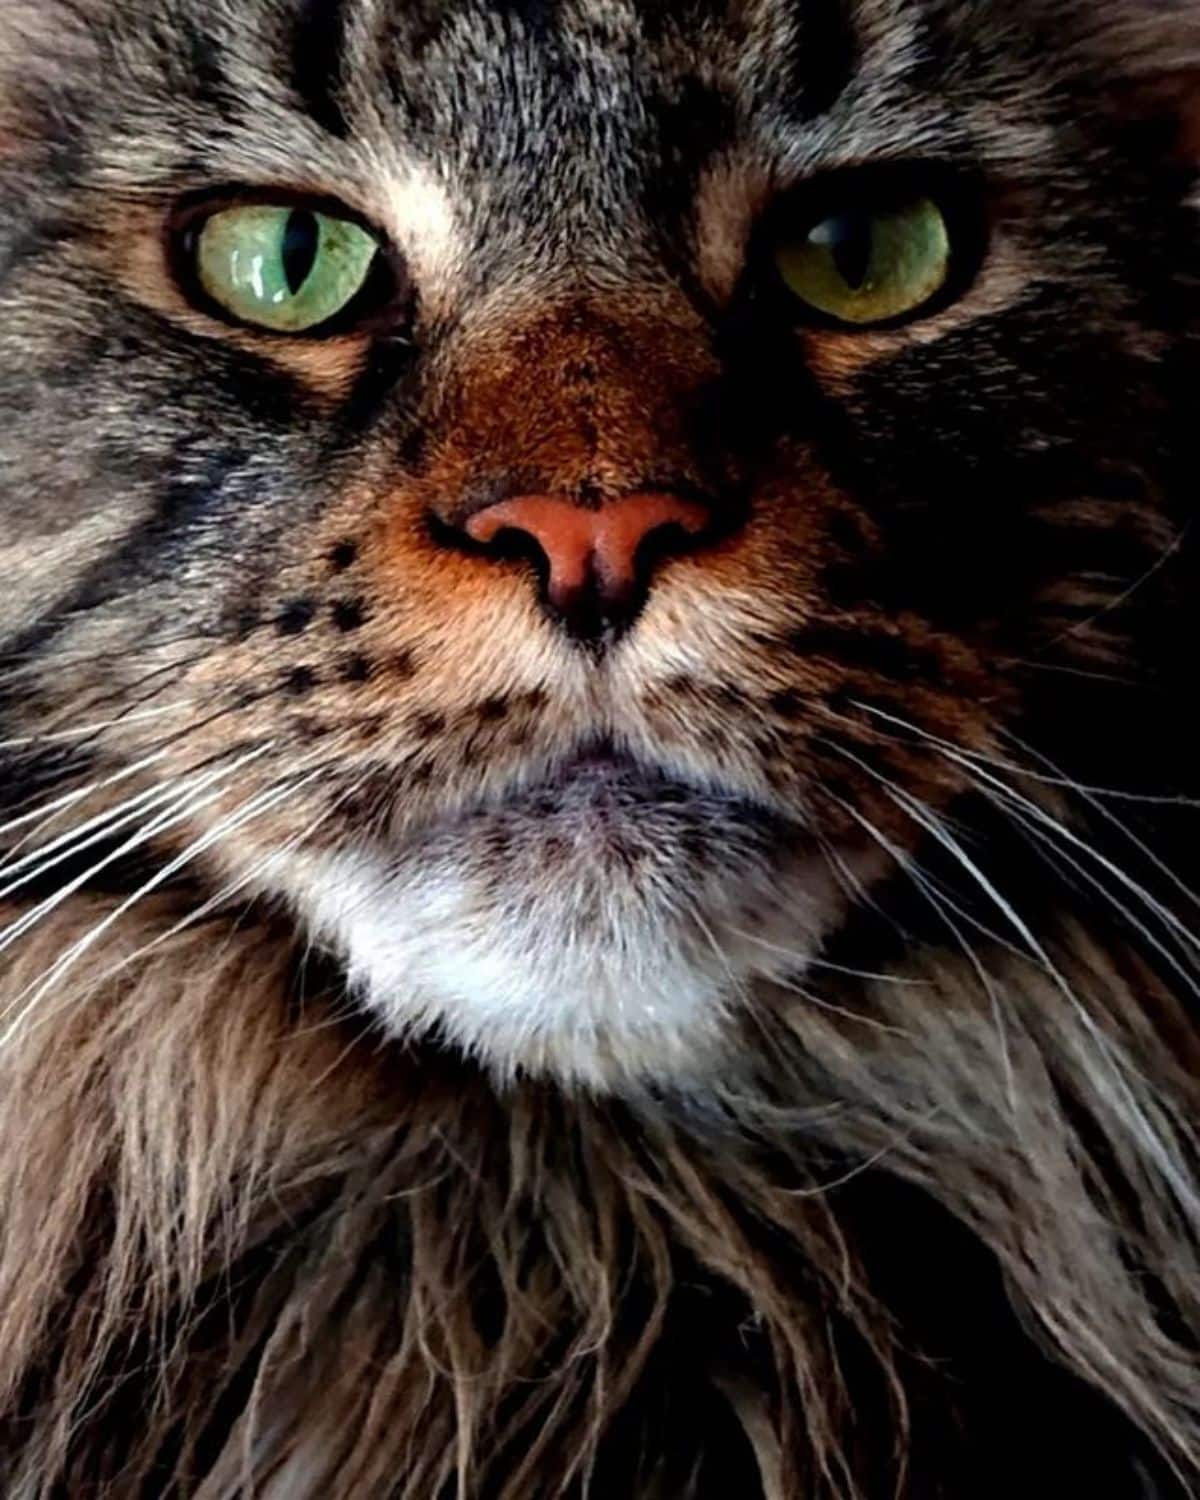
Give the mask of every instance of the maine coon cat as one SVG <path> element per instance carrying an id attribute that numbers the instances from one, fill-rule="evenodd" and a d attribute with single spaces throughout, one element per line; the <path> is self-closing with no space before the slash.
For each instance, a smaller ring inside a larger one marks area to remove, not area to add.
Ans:
<path id="1" fill-rule="evenodd" d="M 1200 1485 L 1196 624 L 1197 6 L 1132 0 L 2 0 L 0 48 L 0 1486 L 6 1497 L 863 1497 L 1179 1497 Z"/>

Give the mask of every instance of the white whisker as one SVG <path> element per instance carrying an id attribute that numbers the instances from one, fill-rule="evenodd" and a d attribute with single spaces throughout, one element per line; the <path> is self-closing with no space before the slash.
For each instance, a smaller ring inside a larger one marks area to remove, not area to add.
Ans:
<path id="1" fill-rule="evenodd" d="M 92 866 L 5 928 L 0 930 L 0 953 L 7 948 L 33 926 L 94 879 L 96 875 L 136 849 L 143 846 L 168 828 L 186 820 L 221 795 L 221 783 L 242 767 L 265 754 L 270 746 L 262 746 L 241 756 L 230 764 L 205 773 L 183 797 Z"/>
<path id="2" fill-rule="evenodd" d="M 976 976 L 989 1004 L 996 1028 L 1005 1070 L 1006 1090 L 1011 1112 L 1017 1116 L 1017 1094 L 1001 1000 L 992 977 L 962 929 L 955 920 L 955 915 L 962 915 L 953 904 L 940 895 L 912 859 L 881 832 L 875 824 L 842 798 L 836 797 L 838 803 L 899 865 L 914 883 L 952 935 Z"/>
<path id="3" fill-rule="evenodd" d="M 194 707 L 192 699 L 152 708 L 144 709 L 107 720 L 94 722 L 69 730 L 35 734 L 0 741 L 0 750 L 25 749 L 64 743 L 88 738 L 115 727 L 122 727 L 181 712 Z"/>
<path id="4" fill-rule="evenodd" d="M 1112 826 L 1128 841 L 1191 902 L 1200 906 L 1200 895 L 1190 889 L 1172 869 L 1141 839 L 1109 809 L 1105 807 L 1095 789 L 1068 782 L 1067 786 L 1078 793 L 1083 801 L 1097 813 L 1101 818 Z M 1013 740 L 1028 754 L 1034 755 L 1045 764 L 1052 764 L 1044 757 L 1018 740 Z M 1197 806 L 1194 802 L 1177 799 L 1172 805 Z"/>
<path id="5" fill-rule="evenodd" d="M 216 910 L 220 909 L 255 884 L 261 874 L 276 860 L 299 849 L 326 823 L 337 814 L 341 807 L 369 778 L 365 775 L 355 782 L 315 819 L 277 848 L 271 850 L 246 871 L 227 882 L 201 904 L 143 946 L 98 977 L 98 982 L 115 974 L 146 957 L 162 944 L 181 933 Z M 307 782 L 302 782 L 288 789 L 294 791 Z"/>
<path id="6" fill-rule="evenodd" d="M 1052 820 L 1045 822 L 1035 819 L 1013 804 L 1014 799 L 984 788 L 984 795 L 1035 838 L 1039 840 L 1074 872 L 1089 887 L 1104 897 L 1105 901 L 1137 931 L 1150 948 L 1155 951 L 1193 993 L 1200 994 L 1200 981 L 1195 974 L 1189 972 L 1177 955 L 1173 954 L 1128 905 L 1123 902 L 1093 873 L 1054 842 L 1052 836 L 1065 834 L 1066 830 Z"/>
<path id="7" fill-rule="evenodd" d="M 1042 784 L 1058 787 L 1092 797 L 1156 806 L 1174 806 L 1200 809 L 1200 803 L 1195 799 L 1178 796 L 1142 794 L 1117 789 L 1096 787 L 1073 779 L 1060 771 L 1045 757 L 1031 750 L 1010 734 L 1009 738 L 1058 773 L 1054 775 L 1040 774 L 1027 766 L 978 751 L 967 751 L 960 745 L 936 735 L 908 720 L 862 700 L 852 700 L 852 707 L 904 730 L 910 734 L 942 749 L 969 756 L 972 760 Z M 847 723 L 851 721 L 827 708 L 824 712 Z"/>
<path id="8" fill-rule="evenodd" d="M 69 828 L 48 842 L 22 853 L 30 842 L 45 826 L 56 821 L 58 815 L 52 813 L 8 850 L 6 859 L 0 861 L 0 877 L 22 875 L 8 886 L 0 889 L 0 899 L 41 876 L 48 870 L 108 837 L 138 814 L 168 798 L 189 779 L 224 761 L 228 753 L 218 752 L 186 767 L 165 783 L 155 783 L 104 809 L 82 823 Z M 92 785 L 85 795 L 89 797 L 124 778 L 126 773 Z M 167 752 L 157 752 L 150 763 L 158 761 Z M 138 769 L 144 769 L 147 762 L 138 762 Z"/>
<path id="9" fill-rule="evenodd" d="M 133 907 L 167 882 L 183 868 L 230 833 L 279 804 L 319 777 L 322 770 L 315 770 L 297 782 L 289 781 L 283 787 L 276 782 L 250 799 L 188 845 L 62 954 L 43 977 L 15 996 L 0 1014 L 7 1017 L 17 1005 L 21 1010 L 0 1035 L 0 1049 L 12 1041 L 25 1021 L 51 987 L 109 930 Z"/>
<path id="10" fill-rule="evenodd" d="M 889 782 L 859 757 L 840 746 L 834 747 L 880 784 L 890 798 L 941 845 L 962 866 L 1014 928 L 1042 968 L 1073 1009 L 1108 1067 L 1110 1080 L 1130 1116 L 1153 1146 L 1158 1167 L 1183 1203 L 1190 1205 L 1190 1211 L 1200 1212 L 1200 1203 L 1194 1187 L 1149 1119 L 1121 1064 L 1127 1061 L 1074 991 L 1021 914 L 927 809 L 907 792 Z"/>
<path id="11" fill-rule="evenodd" d="M 96 793 L 128 779 L 162 760 L 166 754 L 166 750 L 158 749 L 152 753 L 110 775 L 96 779 L 59 796 L 53 800 L 0 825 L 0 836 L 39 820 L 49 821 L 55 814 L 68 808 Z"/>
<path id="12" fill-rule="evenodd" d="M 5 899 L 31 882 L 41 878 L 52 869 L 112 835 L 148 810 L 173 797 L 189 778 L 183 776 L 147 788 L 62 834 L 49 843 L 0 866 L 0 875 L 16 877 L 0 889 L 0 900 Z"/>
<path id="13" fill-rule="evenodd" d="M 1200 951 L 1200 938 L 1184 923 L 1131 876 L 1038 804 L 1020 793 L 985 768 L 974 765 L 968 758 L 953 750 L 942 748 L 941 753 L 947 758 L 967 769 L 978 782 L 994 789 L 993 797 L 1021 808 L 1029 818 L 1055 834 L 1061 841 L 1093 861 L 1130 893 L 1143 902 L 1154 915 L 1186 945 Z M 1139 848 L 1143 847 L 1135 837 L 1122 829 Z M 1194 895 L 1184 886 L 1184 893 L 1196 900 Z"/>
<path id="14" fill-rule="evenodd" d="M 1096 863 L 1133 896 L 1145 903 L 1150 910 L 1184 944 L 1200 951 L 1200 938 L 1184 923 L 1131 876 L 1036 802 L 1022 794 L 986 767 L 1004 763 L 966 751 L 893 715 L 880 714 L 934 746 L 939 754 L 967 771 L 981 790 L 991 789 L 991 798 L 1019 806 L 1030 819 L 1050 830 L 1062 841 Z M 1063 778 L 1053 784 L 1078 793 L 1089 806 L 1116 829 L 1192 902 L 1200 905 L 1200 898 L 1140 839 L 1096 799 L 1095 791 Z M 1072 861 L 1077 872 L 1113 900 L 1112 895 L 1087 872 Z M 1005 767 L 1023 775 L 1022 767 L 1012 765 Z M 1127 908 L 1120 906 L 1122 913 L 1128 915 Z"/>
<path id="15" fill-rule="evenodd" d="M 1065 641 L 1082 634 L 1093 627 L 1100 621 L 1119 610 L 1141 589 L 1159 573 L 1178 552 L 1191 528 L 1191 521 L 1185 523 L 1164 547 L 1151 564 L 1136 578 L 1092 615 L 1065 628 L 1041 645 L 1042 653 L 1048 653 Z"/>
<path id="16" fill-rule="evenodd" d="M 819 968 L 825 971 L 873 982 L 922 987 L 928 982 L 914 978 L 873 972 L 835 963 L 816 956 L 798 954 L 759 935 L 738 929 L 731 929 L 733 935 L 786 959 L 794 961 L 799 969 Z"/>

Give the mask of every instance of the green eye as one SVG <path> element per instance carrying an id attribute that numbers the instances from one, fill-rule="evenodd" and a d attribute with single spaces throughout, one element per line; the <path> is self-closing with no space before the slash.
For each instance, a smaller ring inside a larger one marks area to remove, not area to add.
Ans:
<path id="1" fill-rule="evenodd" d="M 301 334 L 318 328 L 346 309 L 367 284 L 381 250 L 377 241 L 358 224 L 307 209 L 280 205 L 249 205 L 219 211 L 206 220 L 194 240 L 194 272 L 205 294 L 229 314 L 246 323 L 284 334 Z"/>
<path id="2" fill-rule="evenodd" d="M 775 262 L 785 284 L 794 295 L 827 318 L 858 327 L 888 322 L 909 315 L 929 302 L 950 280 L 951 240 L 943 213 L 932 199 L 923 197 L 887 209 L 853 207 L 817 222 L 801 237 L 785 241 L 775 251 Z"/>

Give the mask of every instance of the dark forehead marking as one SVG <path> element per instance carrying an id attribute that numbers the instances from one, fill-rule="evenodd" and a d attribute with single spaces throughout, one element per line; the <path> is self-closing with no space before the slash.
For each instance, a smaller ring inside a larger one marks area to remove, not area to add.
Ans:
<path id="1" fill-rule="evenodd" d="M 858 40 L 844 0 L 802 0 L 797 9 L 799 22 L 790 51 L 787 83 L 795 116 L 801 120 L 813 119 L 829 111 L 850 82 L 858 61 Z"/>
<path id="2" fill-rule="evenodd" d="M 488 0 L 487 9 L 494 15 L 519 21 L 527 30 L 535 34 L 546 30 L 554 24 L 559 12 L 559 0 Z"/>
<path id="3" fill-rule="evenodd" d="M 186 51 L 187 64 L 194 95 L 197 101 L 210 107 L 223 118 L 229 120 L 237 115 L 235 93 L 226 77 L 220 43 L 195 16 L 183 15 L 179 23 L 179 34 Z"/>
<path id="4" fill-rule="evenodd" d="M 350 134 L 340 101 L 343 74 L 346 19 L 346 0 L 302 0 L 290 37 L 290 66 L 292 86 L 313 120 L 332 135 L 344 139 Z"/>

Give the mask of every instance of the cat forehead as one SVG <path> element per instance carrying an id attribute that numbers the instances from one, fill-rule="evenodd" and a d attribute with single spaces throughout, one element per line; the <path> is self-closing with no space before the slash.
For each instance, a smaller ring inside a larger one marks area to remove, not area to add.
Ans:
<path id="1" fill-rule="evenodd" d="M 298 43 L 310 38 L 324 44 L 368 34 L 400 48 L 409 62 L 419 64 L 499 39 L 548 51 L 566 45 L 576 49 L 615 50 L 637 43 L 644 61 L 673 54 L 686 65 L 732 57 L 727 44 L 743 46 L 765 39 L 780 41 L 803 34 L 810 46 L 842 46 L 856 19 L 881 18 L 894 27 L 905 15 L 940 10 L 940 0 L 182 0 L 132 4 L 130 0 L 84 0 L 99 14 L 142 14 L 156 6 L 175 19 L 187 18 L 189 31 L 209 29 L 214 35 L 291 29 Z"/>
<path id="2" fill-rule="evenodd" d="M 100 71 L 75 85 L 120 84 L 123 99 L 147 95 L 228 113 L 266 98 L 315 110 L 321 124 L 341 129 L 343 107 L 358 95 L 424 114 L 423 125 L 451 125 L 518 97 L 551 122 L 577 108 L 591 110 L 595 134 L 603 136 L 604 110 L 699 83 L 749 112 L 785 108 L 801 118 L 820 116 L 854 83 L 860 111 L 875 93 L 896 90 L 915 78 L 924 90 L 1000 77 L 1008 106 L 1020 99 L 1023 80 L 1051 79 L 1066 58 L 1104 55 L 1108 66 L 1194 67 L 1200 54 L 1200 12 L 1188 5 L 1163 6 L 1155 0 L 551 0 L 4 0 L 0 32 L 0 104 L 7 70 L 20 69 L 34 52 L 63 79 L 84 64 L 88 49 L 74 46 L 79 34 L 98 44 L 90 59 Z"/>
<path id="3" fill-rule="evenodd" d="M 677 166 L 741 131 L 769 134 L 852 110 L 860 137 L 847 150 L 871 151 L 875 138 L 935 131 L 938 122 L 913 117 L 913 99 L 957 92 L 941 123 L 953 133 L 952 111 L 966 107 L 965 82 L 1002 75 L 1010 104 L 1038 65 L 1033 29 L 1045 0 L 752 0 L 2 0 L 7 16 L 0 30 L 0 105 L 3 101 L 4 45 L 21 68 L 29 51 L 59 96 L 48 103 L 60 122 L 65 104 L 81 103 L 84 125 L 123 122 L 130 134 L 262 156 L 298 122 L 335 139 L 377 140 L 386 133 L 435 150 L 458 168 L 489 170 L 581 150 L 593 161 L 653 154 L 665 132 L 669 166 Z M 1065 47 L 1067 15 L 1079 0 L 1064 0 L 1055 17 Z M 93 50 L 74 46 L 81 33 Z M 19 70 L 9 87 L 24 87 Z"/>
<path id="4" fill-rule="evenodd" d="M 884 139 L 894 153 L 940 127 L 914 100 L 934 97 L 940 70 L 929 61 L 955 49 L 943 36 L 944 25 L 961 26 L 964 12 L 926 0 L 43 0 L 3 0 L 17 6 L 10 58 L 26 52 L 33 64 L 12 75 L 17 94 L 41 77 L 42 115 L 59 130 L 66 106 L 98 146 L 110 184 L 153 188 L 181 171 L 247 181 L 347 175 L 347 149 L 375 152 L 377 163 L 402 148 L 463 185 L 487 180 L 497 201 L 519 175 L 532 182 L 548 164 L 559 178 L 572 160 L 579 180 L 564 185 L 566 202 L 587 197 L 618 165 L 632 188 L 639 176 L 677 173 L 747 137 L 770 170 L 773 154 L 797 149 L 788 132 L 842 114 L 841 155 L 868 154 Z M 975 0 L 969 26 L 979 27 L 998 0 Z M 927 72 L 916 94 L 907 77 L 916 64 Z M 954 135 L 952 112 L 942 109 L 943 135 Z M 0 107 L 4 103 L 3 50 L 0 46 Z"/>
<path id="5" fill-rule="evenodd" d="M 357 91 L 383 89 L 400 105 L 436 100 L 442 122 L 485 112 L 492 99 L 524 95 L 525 105 L 540 104 L 548 116 L 567 114 L 572 101 L 588 108 L 617 105 L 623 95 L 650 95 L 696 80 L 730 95 L 784 96 L 814 114 L 841 90 L 854 68 L 860 24 L 888 15 L 892 37 L 902 8 L 914 17 L 926 7 L 887 0 L 525 0 L 235 0 L 204 4 L 191 0 L 177 10 L 174 46 L 186 67 L 215 77 L 223 62 L 272 66 L 329 125 L 337 109 Z"/>
<path id="6" fill-rule="evenodd" d="M 3 0 L 7 15 L 0 29 L 0 64 L 7 32 L 19 58 L 22 36 L 40 36 L 44 47 L 81 30 L 99 40 L 107 63 L 128 73 L 122 81 L 132 92 L 158 93 L 164 83 L 179 97 L 217 104 L 227 85 L 264 87 L 268 78 L 289 87 L 302 104 L 322 106 L 329 124 L 328 96 L 382 90 L 400 104 L 435 97 L 443 112 L 464 115 L 487 106 L 487 91 L 512 94 L 536 81 L 546 108 L 584 97 L 596 102 L 623 80 L 645 93 L 695 80 L 751 102 L 787 97 L 799 110 L 817 114 L 843 87 L 873 42 L 886 37 L 891 52 L 939 26 L 940 0 L 43 0 Z M 69 46 L 59 60 L 65 72 L 72 60 Z M 989 11 L 994 0 L 975 0 Z"/>

